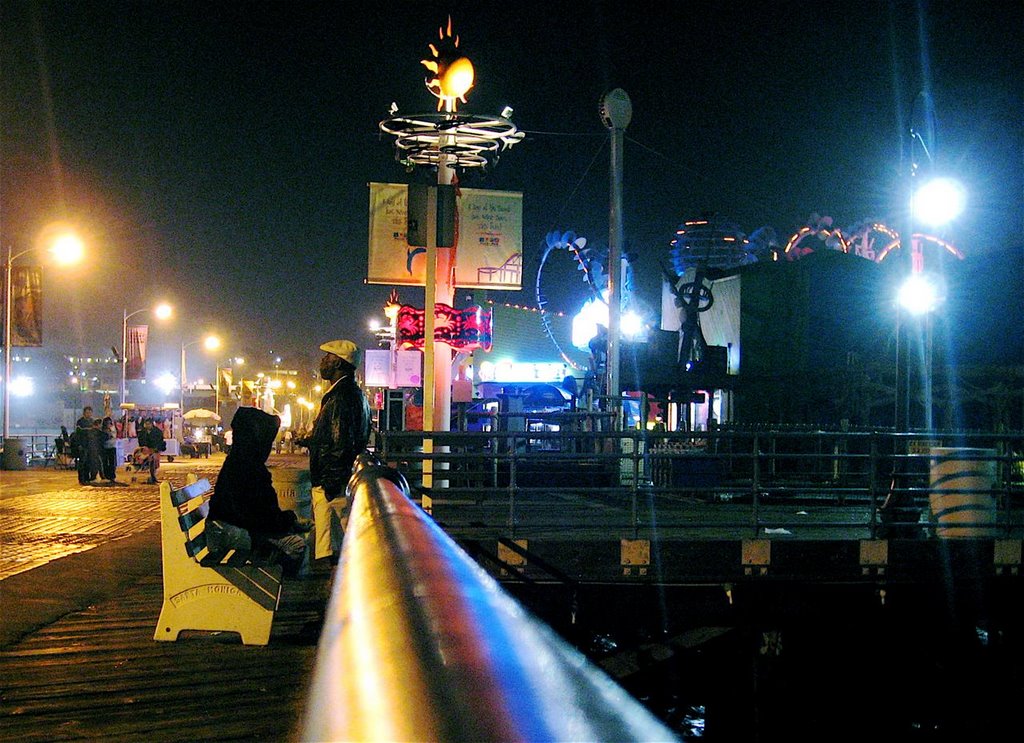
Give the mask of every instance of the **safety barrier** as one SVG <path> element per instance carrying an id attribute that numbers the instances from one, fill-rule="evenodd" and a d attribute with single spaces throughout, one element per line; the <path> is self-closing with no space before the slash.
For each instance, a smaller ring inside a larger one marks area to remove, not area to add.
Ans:
<path id="1" fill-rule="evenodd" d="M 672 740 L 677 737 L 629 695 L 511 598 L 408 498 L 408 485 L 398 472 L 363 456 L 349 485 L 352 507 L 341 560 L 325 620 L 301 738 L 310 741 L 339 740 L 384 741 L 409 740 L 454 741 L 569 740 Z"/>
<path id="2" fill-rule="evenodd" d="M 601 502 L 629 513 L 629 522 L 614 525 L 636 531 L 655 528 L 656 505 L 667 507 L 684 503 L 729 504 L 732 521 L 714 519 L 687 526 L 693 529 L 735 528 L 759 536 L 770 530 L 843 527 L 842 537 L 916 536 L 931 528 L 934 515 L 930 511 L 930 452 L 933 447 L 981 448 L 994 476 L 991 491 L 997 536 L 1022 527 L 1020 518 L 1010 519 L 1011 510 L 1024 507 L 1024 478 L 1020 462 L 1024 454 L 1024 434 L 924 432 L 785 430 L 762 428 L 685 432 L 645 431 L 613 431 L 575 419 L 560 429 L 549 420 L 539 419 L 532 430 L 463 431 L 432 434 L 435 453 L 423 453 L 423 432 L 386 432 L 382 437 L 381 456 L 405 473 L 429 511 L 434 501 L 505 504 L 510 535 L 527 520 L 524 511 L 546 500 L 560 505 L 566 528 L 573 524 L 574 504 Z M 434 460 L 435 484 L 423 489 L 419 477 L 421 463 Z M 783 504 L 812 504 L 818 507 L 813 514 L 771 508 Z M 982 526 L 993 527 L 991 516 L 985 512 Z M 968 514 L 959 525 L 968 529 L 973 525 Z M 672 525 L 663 519 L 656 524 L 660 530 Z"/>

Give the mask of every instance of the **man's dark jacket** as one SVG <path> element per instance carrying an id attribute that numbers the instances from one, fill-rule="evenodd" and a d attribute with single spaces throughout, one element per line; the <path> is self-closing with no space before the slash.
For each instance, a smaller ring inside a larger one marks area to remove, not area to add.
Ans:
<path id="1" fill-rule="evenodd" d="M 312 486 L 322 486 L 329 501 L 342 494 L 347 484 L 355 458 L 366 449 L 370 434 L 370 412 L 366 397 L 355 382 L 354 369 L 344 371 L 342 377 L 326 392 L 321 401 L 321 409 L 309 438 L 310 476 Z"/>
<path id="2" fill-rule="evenodd" d="M 271 451 L 280 423 L 280 418 L 253 407 L 239 407 L 232 420 L 233 440 L 231 449 L 219 473 L 210 503 L 209 518 L 228 523 L 247 530 L 257 539 L 261 536 L 276 537 L 290 533 L 297 522 L 295 512 L 281 510 L 270 472 L 265 463 Z"/>
<path id="3" fill-rule="evenodd" d="M 154 451 L 159 452 L 164 451 L 166 447 L 162 430 L 154 424 L 148 428 L 144 427 L 138 434 L 138 445 L 146 447 Z"/>

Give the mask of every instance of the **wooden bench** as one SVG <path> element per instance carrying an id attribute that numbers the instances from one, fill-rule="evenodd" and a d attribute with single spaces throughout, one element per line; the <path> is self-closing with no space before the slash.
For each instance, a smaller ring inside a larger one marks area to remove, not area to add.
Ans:
<path id="1" fill-rule="evenodd" d="M 282 568 L 278 566 L 252 564 L 247 554 L 231 551 L 223 555 L 212 555 L 207 544 L 206 529 L 210 483 L 205 479 L 197 481 L 191 476 L 192 483 L 173 491 L 165 480 L 160 486 L 161 533 L 164 600 L 154 638 L 159 641 L 176 641 L 181 630 L 223 631 L 239 633 L 245 645 L 268 645 L 274 614 L 280 602 Z"/>

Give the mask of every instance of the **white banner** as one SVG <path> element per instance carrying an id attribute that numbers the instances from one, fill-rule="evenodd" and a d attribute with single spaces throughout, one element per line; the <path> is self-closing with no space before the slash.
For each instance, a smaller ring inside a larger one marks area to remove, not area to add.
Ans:
<path id="1" fill-rule="evenodd" d="M 522 193 L 462 188 L 458 190 L 457 207 L 456 285 L 460 287 L 517 290 L 522 287 Z M 404 184 L 370 183 L 368 283 L 378 284 L 423 286 L 426 267 L 426 252 L 424 248 L 407 245 L 406 238 L 408 186 Z"/>

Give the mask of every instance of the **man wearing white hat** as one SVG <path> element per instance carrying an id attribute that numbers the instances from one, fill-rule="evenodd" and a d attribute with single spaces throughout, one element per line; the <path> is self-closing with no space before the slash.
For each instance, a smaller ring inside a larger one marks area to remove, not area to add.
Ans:
<path id="1" fill-rule="evenodd" d="M 331 385 L 322 398 L 320 411 L 314 423 L 309 440 L 310 473 L 316 534 L 315 559 L 330 557 L 335 563 L 340 553 L 344 523 L 347 519 L 349 502 L 345 492 L 355 458 L 366 449 L 370 433 L 370 413 L 367 401 L 355 378 L 360 356 L 360 349 L 350 340 L 334 340 L 321 345 L 320 349 L 325 352 L 320 364 L 320 376 Z"/>

